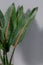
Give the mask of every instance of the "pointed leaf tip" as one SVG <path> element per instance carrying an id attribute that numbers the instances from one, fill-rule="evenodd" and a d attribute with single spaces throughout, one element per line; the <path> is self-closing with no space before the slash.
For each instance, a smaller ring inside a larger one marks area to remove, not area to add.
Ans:
<path id="1" fill-rule="evenodd" d="M 23 6 L 20 7 L 23 9 Z"/>
<path id="2" fill-rule="evenodd" d="M 14 5 L 14 3 L 11 4 Z"/>
<path id="3" fill-rule="evenodd" d="M 36 8 L 33 8 L 29 15 L 29 16 L 32 20 L 35 16 L 38 10 L 38 7 L 34 7 Z"/>
<path id="4" fill-rule="evenodd" d="M 38 11 L 38 7 L 36 7 L 32 10 L 35 11 L 37 12 Z"/>
<path id="5" fill-rule="evenodd" d="M 36 10 L 38 10 L 38 7 L 33 8 Z"/>

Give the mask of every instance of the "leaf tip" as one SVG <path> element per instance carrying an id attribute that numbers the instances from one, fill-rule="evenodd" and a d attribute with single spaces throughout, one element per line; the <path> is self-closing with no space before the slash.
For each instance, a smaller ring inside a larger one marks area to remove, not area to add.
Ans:
<path id="1" fill-rule="evenodd" d="M 11 4 L 14 5 L 14 3 Z"/>

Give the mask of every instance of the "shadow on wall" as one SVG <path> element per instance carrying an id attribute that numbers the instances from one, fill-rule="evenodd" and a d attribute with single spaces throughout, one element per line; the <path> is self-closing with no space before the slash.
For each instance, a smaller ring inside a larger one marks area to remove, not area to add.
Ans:
<path id="1" fill-rule="evenodd" d="M 37 25 L 36 21 L 33 21 L 33 22 L 30 26 L 29 30 L 25 36 L 24 40 L 22 42 L 20 45 L 19 51 L 21 47 L 22 51 L 23 57 L 25 61 L 28 65 L 30 65 L 28 64 L 35 65 L 39 64 L 39 65 L 43 63 L 43 31 L 40 31 Z"/>

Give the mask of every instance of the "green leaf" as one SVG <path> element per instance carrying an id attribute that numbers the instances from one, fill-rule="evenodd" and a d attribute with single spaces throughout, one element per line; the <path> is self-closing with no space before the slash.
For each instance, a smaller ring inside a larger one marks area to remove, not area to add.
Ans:
<path id="1" fill-rule="evenodd" d="M 11 19 L 12 17 L 12 22 L 14 29 L 15 30 L 17 26 L 16 17 L 16 11 L 14 3 L 12 9 L 13 7 L 12 12 L 12 14 Z"/>
<path id="2" fill-rule="evenodd" d="M 3 49 L 2 43 L 0 41 L 0 49 Z"/>
<path id="3" fill-rule="evenodd" d="M 2 27 L 4 27 L 5 21 L 3 13 L 2 13 L 0 9 L 0 27 L 4 28 Z"/>
<path id="4" fill-rule="evenodd" d="M 14 29 L 16 28 L 16 11 L 14 3 L 8 8 L 8 9 L 6 13 L 5 12 L 5 17 L 8 23 L 10 20 L 11 18 L 12 20 L 13 26 L 15 26 Z M 12 27 L 12 29 L 13 29 L 13 28 Z"/>
<path id="5" fill-rule="evenodd" d="M 23 14 L 23 6 L 19 7 L 19 8 L 17 12 L 17 22 L 18 28 L 21 28 L 22 24 L 22 20 Z"/>
<path id="6" fill-rule="evenodd" d="M 0 27 L 0 41 L 3 42 L 4 38 L 3 28 Z"/>
<path id="7" fill-rule="evenodd" d="M 31 11 L 29 15 L 30 19 L 35 18 L 35 16 L 38 10 L 38 7 L 35 8 Z"/>
<path id="8" fill-rule="evenodd" d="M 22 27 L 24 26 L 26 17 L 25 15 L 29 15 L 29 11 L 30 13 L 29 9 L 27 14 L 23 14 L 23 7 L 22 6 L 18 9 L 17 13 L 18 11 L 17 16 L 18 18 L 17 18 L 18 25 L 16 29 L 13 33 L 11 38 L 10 41 L 11 44 L 15 44 L 16 39 L 19 34 Z M 18 13 L 20 15 L 21 15 L 21 18 L 20 16 L 18 17 Z M 20 17 L 20 18 L 19 20 L 19 17 Z M 20 14 L 20 12 L 21 12 L 21 13 Z"/>
<path id="9" fill-rule="evenodd" d="M 16 26 L 16 11 L 14 3 L 8 8 L 8 9 L 6 13 L 5 14 L 5 21 L 6 19 L 5 28 L 5 32 L 7 28 L 9 23 L 11 24 L 9 26 L 11 27 L 8 28 L 8 32 L 9 36 L 8 34 L 9 37 L 11 31 L 14 30 L 15 30 Z M 9 30 L 9 28 L 10 28 L 10 29 Z"/>
<path id="10" fill-rule="evenodd" d="M 7 42 L 4 46 L 4 47 L 6 51 L 7 53 L 9 49 L 11 44 L 10 41 L 11 36 L 16 28 L 17 27 L 17 23 L 16 19 L 17 21 L 16 16 L 16 11 L 14 3 L 8 8 L 8 9 L 6 13 L 5 14 L 5 21 L 6 19 L 5 28 L 5 36 L 7 40 Z"/>
<path id="11" fill-rule="evenodd" d="M 11 44 L 13 42 L 11 41 L 15 38 L 13 37 L 16 37 L 17 32 L 18 34 L 18 29 L 19 31 L 22 25 L 22 21 L 23 13 L 23 6 L 19 7 L 19 9 L 17 11 L 16 16 L 17 22 L 17 26 L 15 30 L 16 31 L 13 31 L 10 41 Z"/>
<path id="12" fill-rule="evenodd" d="M 19 43 L 22 41 L 25 35 L 25 34 L 29 27 L 31 22 L 32 22 L 32 19 L 33 21 L 38 10 L 37 6 L 36 8 L 34 8 L 30 13 L 28 17 L 28 11 L 25 16 L 27 17 L 23 19 L 26 19 L 27 18 L 26 22 L 28 22 L 25 28 L 24 27 L 24 31 L 19 40 Z"/>
<path id="13" fill-rule="evenodd" d="M 17 45 L 18 44 L 22 41 L 24 37 L 26 32 L 28 29 L 30 25 L 30 24 L 35 17 L 36 13 L 37 13 L 38 9 L 37 7 L 33 9 L 32 10 L 25 13 L 23 11 L 23 6 L 19 7 L 17 11 L 16 11 L 14 3 L 7 9 L 7 10 L 4 16 L 3 14 L 0 10 L 0 48 L 1 50 L 3 46 L 3 51 L 5 51 L 7 53 L 8 52 L 11 45 L 14 45 L 15 48 Z"/>
<path id="14" fill-rule="evenodd" d="M 24 23 L 23 28 L 22 26 L 19 32 L 18 30 L 19 33 L 16 39 L 15 40 L 15 46 L 22 41 L 25 34 L 23 33 L 27 33 L 26 32 L 30 24 L 34 18 L 37 12 L 38 8 L 34 8 L 30 13 L 28 11 L 24 17 L 23 21 L 25 21 L 25 25 Z M 31 13 L 32 13 L 32 14 L 31 15 Z"/>
<path id="15" fill-rule="evenodd" d="M 4 29 L 5 21 L 3 13 L 2 13 L 0 9 L 0 40 L 3 41 L 4 37 Z"/>

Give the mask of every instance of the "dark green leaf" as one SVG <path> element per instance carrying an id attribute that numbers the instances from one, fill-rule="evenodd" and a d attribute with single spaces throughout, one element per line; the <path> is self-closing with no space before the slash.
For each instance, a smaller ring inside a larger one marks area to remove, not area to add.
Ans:
<path id="1" fill-rule="evenodd" d="M 4 37 L 4 29 L 5 21 L 3 13 L 2 13 L 0 9 L 0 40 L 3 41 Z"/>
<path id="2" fill-rule="evenodd" d="M 5 21 L 3 13 L 2 13 L 0 9 L 0 27 L 4 27 Z"/>
<path id="3" fill-rule="evenodd" d="M 0 49 L 3 49 L 2 43 L 0 41 Z"/>

